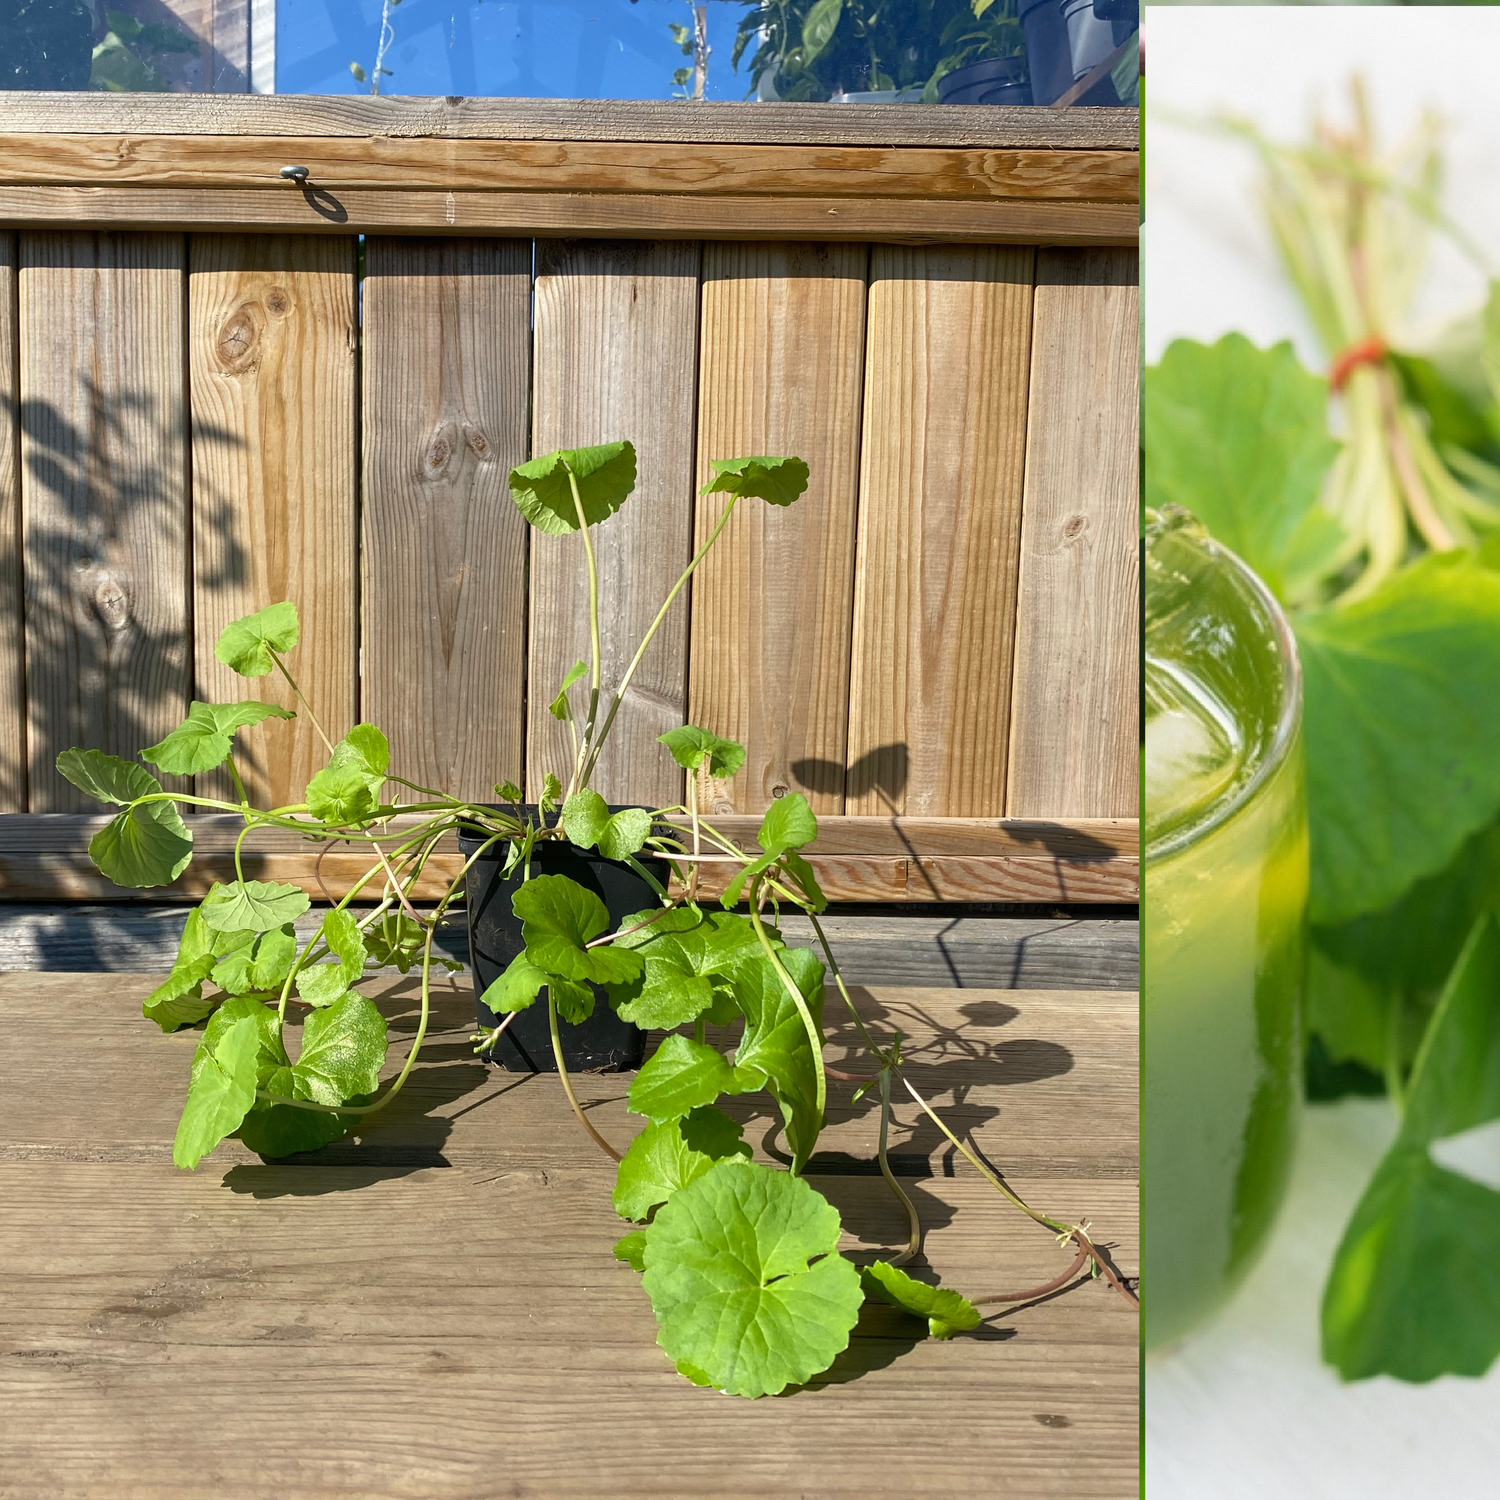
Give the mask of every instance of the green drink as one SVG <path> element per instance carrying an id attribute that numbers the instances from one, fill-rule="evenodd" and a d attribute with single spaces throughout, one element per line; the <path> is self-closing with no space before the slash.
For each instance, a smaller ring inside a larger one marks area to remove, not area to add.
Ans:
<path id="1" fill-rule="evenodd" d="M 1145 661 L 1145 846 L 1142 1136 L 1146 1346 L 1157 1349 L 1179 1338 L 1227 1299 L 1263 1245 L 1286 1185 L 1300 1104 L 1308 862 L 1300 725 L 1300 675 L 1291 631 L 1275 602 L 1253 574 L 1184 512 L 1147 513 Z"/>

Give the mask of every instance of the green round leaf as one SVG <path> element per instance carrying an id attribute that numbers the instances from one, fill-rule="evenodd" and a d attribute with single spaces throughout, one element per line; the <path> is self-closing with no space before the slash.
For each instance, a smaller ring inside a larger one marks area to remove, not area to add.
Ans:
<path id="1" fill-rule="evenodd" d="M 812 1042 L 797 1005 L 769 959 L 743 963 L 734 974 L 735 996 L 746 1019 L 746 1030 L 735 1054 L 735 1075 L 740 1091 L 767 1087 L 777 1102 L 785 1121 L 787 1140 L 794 1153 L 794 1169 L 800 1171 L 810 1157 L 824 1122 L 817 1108 L 818 1070 Z M 821 1038 L 824 966 L 808 948 L 783 950 L 778 956 L 799 990 Z"/>
<path id="2" fill-rule="evenodd" d="M 622 861 L 642 849 L 651 831 L 652 815 L 648 810 L 640 808 L 625 808 L 611 816 L 598 838 L 598 850 L 606 859 Z"/>
<path id="3" fill-rule="evenodd" d="M 1289 342 L 1261 351 L 1236 332 L 1210 346 L 1179 339 L 1169 346 L 1159 365 L 1146 371 L 1143 398 L 1144 442 L 1152 458 L 1145 471 L 1145 504 L 1154 507 L 1177 505 L 1195 514 L 1215 537 L 1243 559 L 1283 598 L 1300 593 L 1336 563 L 1344 532 L 1337 520 L 1317 503 L 1323 480 L 1341 446 L 1328 432 L 1327 381 L 1302 369 Z"/>
<path id="4" fill-rule="evenodd" d="M 824 1371 L 847 1345 L 864 1299 L 859 1274 L 836 1250 L 841 1227 L 838 1212 L 799 1176 L 743 1161 L 723 1161 L 678 1191 L 660 1208 L 646 1236 L 643 1280 L 659 1324 L 658 1342 L 674 1362 L 689 1364 L 719 1390 L 750 1397 L 773 1394 Z"/>
<path id="5" fill-rule="evenodd" d="M 65 779 L 97 800 L 124 806 L 143 796 L 160 793 L 163 789 L 159 781 L 139 765 L 96 749 L 84 750 L 75 748 L 61 752 L 56 759 L 56 769 Z"/>
<path id="6" fill-rule="evenodd" d="M 251 881 L 215 885 L 199 907 L 205 925 L 217 932 L 269 932 L 292 922 L 310 908 L 310 898 L 299 888 L 286 883 Z"/>
<path id="7" fill-rule="evenodd" d="M 927 1320 L 930 1334 L 937 1339 L 951 1339 L 955 1333 L 977 1327 L 981 1320 L 978 1310 L 959 1293 L 918 1281 L 899 1268 L 883 1261 L 876 1261 L 862 1272 L 863 1284 L 869 1293 L 906 1312 Z"/>
<path id="8" fill-rule="evenodd" d="M 750 1154 L 750 1146 L 742 1141 L 742 1127 L 719 1110 L 702 1106 L 681 1119 L 652 1123 L 633 1141 L 619 1165 L 612 1199 L 616 1212 L 625 1219 L 643 1221 L 649 1217 L 651 1210 L 671 1197 L 673 1193 L 704 1174 L 719 1160 Z"/>
<path id="9" fill-rule="evenodd" d="M 207 1153 L 238 1127 L 254 1101 L 261 1031 L 255 1017 L 246 1015 L 236 1019 L 206 1048 L 207 1032 L 195 1058 L 189 1089 L 174 1141 L 173 1160 L 178 1167 L 192 1170 Z"/>
<path id="10" fill-rule="evenodd" d="M 284 654 L 297 646 L 300 632 L 297 611 L 291 602 L 280 602 L 231 623 L 221 632 L 215 647 L 216 658 L 243 677 L 266 676 L 274 667 L 273 653 Z"/>
<path id="11" fill-rule="evenodd" d="M 657 1121 L 680 1118 L 700 1106 L 710 1104 L 722 1094 L 740 1092 L 734 1068 L 715 1048 L 674 1033 L 666 1037 L 653 1055 L 640 1070 L 628 1091 L 628 1109 Z"/>
<path id="12" fill-rule="evenodd" d="M 329 1007 L 310 1013 L 304 1025 L 301 1053 L 293 1067 L 294 1076 L 305 1085 L 307 1098 L 335 1106 L 376 1091 L 388 1044 L 386 1020 L 371 1000 L 353 991 Z"/>
<path id="13" fill-rule="evenodd" d="M 791 793 L 771 802 L 763 817 L 757 837 L 761 848 L 766 854 L 779 856 L 789 850 L 799 848 L 815 840 L 817 833 L 817 821 L 802 793 Z"/>
<path id="14" fill-rule="evenodd" d="M 211 974 L 213 982 L 232 995 L 279 991 L 290 972 L 298 951 L 298 944 L 293 930 L 289 926 L 255 935 L 250 943 L 237 948 L 219 960 Z"/>
<path id="15" fill-rule="evenodd" d="M 89 856 L 98 869 L 118 885 L 135 888 L 168 884 L 177 878 L 192 860 L 192 836 L 173 802 L 155 802 L 126 808 L 95 834 L 89 844 Z"/>
<path id="16" fill-rule="evenodd" d="M 573 981 L 590 980 L 599 983 L 623 983 L 634 979 L 641 973 L 641 960 L 635 953 L 609 945 L 589 949 L 585 945 L 605 932 L 609 924 L 607 909 L 598 897 L 564 875 L 543 875 L 525 882 L 512 898 L 512 910 L 521 920 L 527 960 L 550 975 Z"/>
<path id="17" fill-rule="evenodd" d="M 484 991 L 480 1002 L 493 1013 L 500 1014 L 517 1011 L 529 1007 L 549 980 L 548 973 L 529 962 L 523 952 L 515 958 L 502 973 Z"/>
<path id="18" fill-rule="evenodd" d="M 309 814 L 320 821 L 337 826 L 356 824 L 368 820 L 379 806 L 378 783 L 372 787 L 370 775 L 356 765 L 346 763 L 339 766 L 331 765 L 312 777 L 306 787 L 305 800 Z"/>
<path id="19" fill-rule="evenodd" d="M 196 701 L 191 704 L 188 719 L 159 743 L 140 752 L 141 758 L 168 774 L 189 775 L 200 774 L 220 765 L 231 752 L 234 730 L 257 724 L 272 716 L 284 719 L 295 718 L 294 713 L 276 706 L 254 701 L 232 704 L 212 705 Z"/>
<path id="20" fill-rule="evenodd" d="M 609 822 L 610 816 L 608 805 L 600 794 L 591 789 L 585 788 L 569 797 L 565 802 L 560 820 L 564 831 L 571 842 L 581 848 L 593 848 Z"/>
<path id="21" fill-rule="evenodd" d="M 204 998 L 202 992 L 203 981 L 209 976 L 215 962 L 212 954 L 206 954 L 175 966 L 168 978 L 147 997 L 142 1006 L 143 1016 L 156 1022 L 163 1032 L 173 1032 L 186 1025 L 195 1024 L 213 1013 L 219 1003 L 219 997 Z"/>
<path id="22" fill-rule="evenodd" d="M 711 776 L 722 779 L 734 776 L 743 764 L 746 752 L 742 745 L 701 728 L 689 725 L 678 728 L 658 737 L 659 742 L 665 744 L 677 763 L 689 772 L 695 772 L 706 763 Z"/>
<path id="23" fill-rule="evenodd" d="M 808 465 L 801 458 L 761 456 L 710 462 L 713 477 L 699 492 L 705 494 L 720 492 L 763 498 L 771 504 L 790 506 L 806 489 L 809 476 Z M 828 5 L 831 0 L 819 0 L 820 5 Z"/>
<path id="24" fill-rule="evenodd" d="M 576 481 L 587 525 L 595 526 L 617 511 L 634 488 L 636 479 L 636 454 L 630 442 L 618 442 L 589 448 L 554 451 L 512 469 L 508 480 L 514 501 L 530 523 L 543 532 L 559 535 L 579 531 L 578 513 L 569 479 L 569 470 Z"/>
<path id="25" fill-rule="evenodd" d="M 1304 615 L 1296 624 L 1304 674 L 1304 721 L 1311 850 L 1310 914 L 1316 923 L 1336 923 L 1387 906 L 1418 880 L 1448 866 L 1468 836 L 1493 819 L 1500 808 L 1500 628 L 1500 576 L 1460 553 L 1428 556 L 1355 604 Z"/>

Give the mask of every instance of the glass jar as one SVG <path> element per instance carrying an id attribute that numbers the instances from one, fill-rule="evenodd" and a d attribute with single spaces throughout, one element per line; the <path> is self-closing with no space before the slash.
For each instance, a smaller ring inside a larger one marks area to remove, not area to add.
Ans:
<path id="1" fill-rule="evenodd" d="M 1185 511 L 1147 512 L 1145 559 L 1144 893 L 1142 1090 L 1144 1339 L 1148 1351 L 1172 1343 L 1219 1307 L 1243 1278 L 1266 1239 L 1287 1184 L 1301 1099 L 1308 854 L 1301 732 L 1301 678 L 1292 631 L 1273 597 L 1256 576 Z"/>

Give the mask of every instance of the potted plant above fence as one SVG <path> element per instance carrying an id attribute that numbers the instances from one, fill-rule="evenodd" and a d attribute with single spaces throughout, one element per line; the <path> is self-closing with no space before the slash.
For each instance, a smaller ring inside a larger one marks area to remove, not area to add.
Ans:
<path id="1" fill-rule="evenodd" d="M 865 0 L 760 0 L 740 21 L 733 57 L 735 66 L 754 43 L 750 64 L 752 88 L 762 98 L 793 100 L 898 99 L 951 102 L 940 91 L 945 76 L 984 62 L 982 74 L 959 80 L 956 102 L 1031 103 L 1024 44 L 1015 0 L 894 0 L 890 4 Z"/>
<path id="2" fill-rule="evenodd" d="M 680 805 L 611 808 L 589 783 L 633 676 L 662 622 L 742 500 L 791 506 L 807 486 L 808 466 L 796 457 L 751 457 L 715 463 L 704 493 L 725 497 L 716 523 L 671 590 L 615 688 L 601 686 L 601 616 L 591 530 L 617 511 L 635 486 L 635 450 L 626 442 L 546 454 L 511 471 L 512 498 L 536 529 L 580 536 L 589 582 L 590 654 L 568 673 L 550 708 L 572 733 L 572 764 L 547 777 L 534 806 L 510 780 L 496 786 L 497 804 L 468 803 L 397 776 L 383 732 L 363 722 L 333 743 L 288 668 L 300 634 L 294 605 L 280 602 L 227 626 L 216 644 L 217 658 L 248 679 L 280 672 L 329 751 L 299 803 L 267 810 L 251 806 L 234 758 L 235 734 L 291 711 L 261 702 L 193 705 L 186 721 L 140 758 L 164 774 L 195 777 L 226 767 L 236 800 L 168 792 L 145 766 L 93 750 L 65 750 L 57 767 L 73 784 L 120 810 L 89 844 L 95 865 L 123 887 L 171 883 L 192 861 L 192 833 L 178 806 L 239 815 L 234 881 L 215 884 L 188 918 L 173 971 L 142 1008 L 165 1031 L 202 1026 L 172 1155 L 191 1169 L 230 1134 L 267 1158 L 315 1149 L 378 1120 L 409 1079 L 428 1028 L 434 937 L 461 896 L 467 901 L 476 997 L 485 1018 L 474 1047 L 518 1067 L 554 1067 L 578 1123 L 617 1164 L 612 1204 L 630 1226 L 614 1253 L 640 1273 L 659 1325 L 658 1342 L 686 1379 L 747 1397 L 775 1393 L 823 1372 L 845 1346 L 867 1295 L 906 1310 L 942 1339 L 980 1323 L 979 1303 L 1040 1296 L 1091 1268 L 1135 1302 L 1080 1226 L 1027 1207 L 903 1076 L 900 1033 L 876 1037 L 859 1013 L 817 920 L 827 904 L 802 850 L 816 838 L 817 820 L 800 794 L 774 801 L 760 825 L 758 851 L 743 851 L 698 811 L 699 775 L 732 776 L 745 751 L 709 730 L 687 725 L 660 737 L 694 789 Z M 971 1300 L 908 1274 L 923 1242 L 917 1211 L 892 1172 L 886 1150 L 891 1094 L 898 1085 L 1008 1201 L 1077 1250 L 1072 1266 L 1047 1287 Z M 839 1251 L 840 1215 L 802 1176 L 823 1127 L 830 1075 L 880 1099 L 879 1169 L 910 1222 L 906 1247 L 861 1268 Z M 299 886 L 245 879 L 242 847 L 261 829 L 286 829 L 367 849 L 371 864 L 303 942 L 293 926 L 311 905 Z M 571 1067 L 638 1066 L 627 1102 L 648 1123 L 624 1151 L 601 1136 L 574 1097 Z M 368 967 L 420 970 L 420 1022 L 400 1070 L 380 1089 L 389 1038 L 381 1010 L 355 987 Z M 756 1163 L 721 1098 L 761 1092 L 775 1104 L 791 1159 L 789 1170 Z M 823 1058 L 826 977 L 871 1056 L 870 1072 L 835 1075 Z M 458 834 L 463 865 L 437 900 L 419 909 L 416 891 L 441 841 Z M 787 946 L 777 923 L 783 906 L 807 913 L 822 952 Z M 711 861 L 734 871 L 716 905 L 699 899 L 701 874 Z M 709 1021 L 739 1036 L 731 1050 L 709 1045 Z M 301 1018 L 301 1045 L 293 1057 L 285 1027 Z M 667 1034 L 642 1064 L 647 1029 Z"/>

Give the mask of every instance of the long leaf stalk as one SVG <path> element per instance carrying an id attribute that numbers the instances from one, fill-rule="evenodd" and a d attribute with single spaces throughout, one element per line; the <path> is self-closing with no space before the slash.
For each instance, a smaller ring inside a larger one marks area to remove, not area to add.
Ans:
<path id="1" fill-rule="evenodd" d="M 1402 566 L 1415 537 L 1434 551 L 1470 545 L 1500 525 L 1500 491 L 1437 451 L 1423 415 L 1406 394 L 1389 352 L 1401 346 L 1410 309 L 1424 270 L 1431 232 L 1436 228 L 1480 265 L 1486 256 L 1437 206 L 1442 177 L 1436 117 L 1427 115 L 1404 144 L 1386 156 L 1378 148 L 1363 87 L 1357 79 L 1352 86 L 1353 121 L 1346 130 L 1318 121 L 1312 142 L 1295 146 L 1275 143 L 1247 121 L 1225 118 L 1219 124 L 1254 147 L 1263 166 L 1263 202 L 1278 254 L 1330 362 L 1330 385 L 1342 402 L 1346 443 L 1326 482 L 1322 504 L 1344 527 L 1344 542 L 1333 564 L 1342 581 L 1338 597 L 1350 601 L 1369 594 Z"/>

